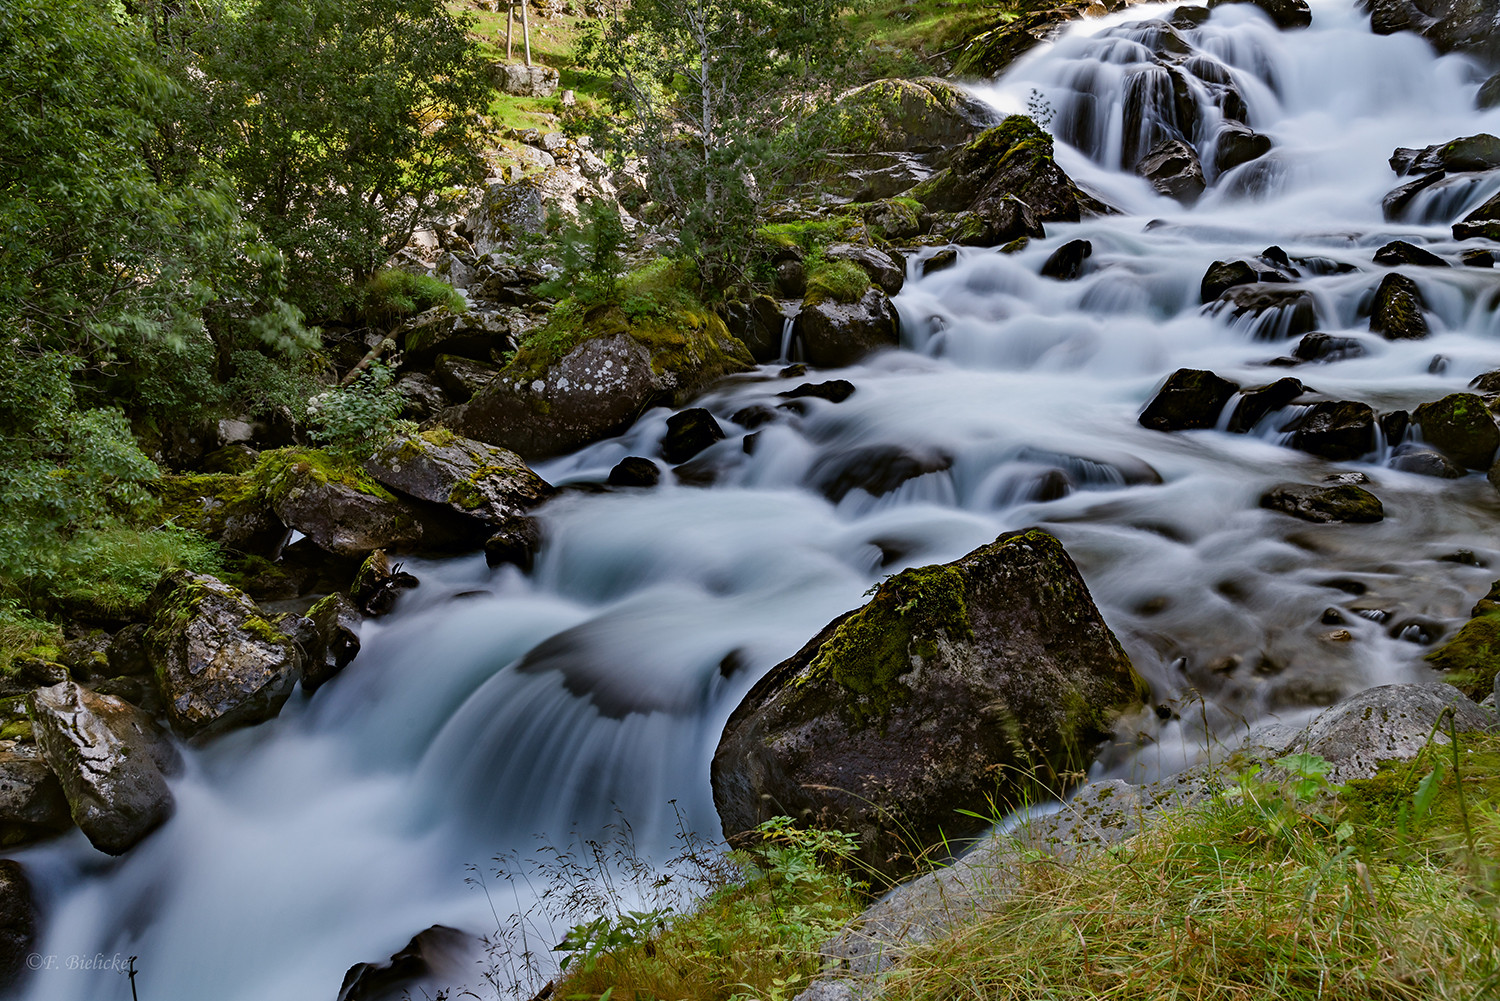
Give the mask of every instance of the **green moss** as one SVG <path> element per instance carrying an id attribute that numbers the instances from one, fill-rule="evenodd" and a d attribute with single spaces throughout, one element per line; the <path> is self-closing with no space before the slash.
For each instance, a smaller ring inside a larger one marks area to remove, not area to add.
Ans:
<path id="1" fill-rule="evenodd" d="M 1454 747 L 1448 742 L 1433 741 L 1412 760 L 1381 763 L 1373 778 L 1347 781 L 1339 796 L 1348 810 L 1347 818 L 1359 829 L 1369 831 L 1369 838 L 1377 840 L 1400 834 L 1427 846 L 1457 850 L 1467 841 L 1474 818 L 1466 820 L 1465 813 L 1474 813 L 1476 805 L 1500 802 L 1500 735 L 1461 733 L 1457 735 L 1458 778 L 1453 773 Z M 1419 812 L 1414 798 L 1421 781 L 1436 769 L 1438 774 L 1438 789 L 1427 810 Z"/>
<path id="2" fill-rule="evenodd" d="M 807 268 L 805 304 L 812 305 L 831 300 L 847 304 L 859 301 L 872 284 L 868 274 L 852 261 L 818 259 Z"/>
<path id="3" fill-rule="evenodd" d="M 798 248 L 810 251 L 820 247 L 842 242 L 860 242 L 864 236 L 864 225 L 861 218 L 852 214 L 826 215 L 785 222 L 770 224 L 760 227 L 756 232 L 757 242 L 763 245 L 763 249 L 769 251 Z"/>
<path id="4" fill-rule="evenodd" d="M 1436 669 L 1445 672 L 1445 680 L 1476 700 L 1484 698 L 1493 689 L 1497 672 L 1500 672 L 1500 614 L 1488 613 L 1472 619 L 1446 644 L 1426 656 L 1426 661 Z"/>
<path id="5" fill-rule="evenodd" d="M 274 645 L 283 645 L 289 642 L 289 637 L 269 621 L 258 615 L 246 616 L 240 626 L 242 631 L 267 644 Z"/>
<path id="6" fill-rule="evenodd" d="M 309 478 L 321 484 L 331 483 L 341 485 L 388 502 L 395 502 L 395 496 L 370 477 L 357 464 L 341 461 L 323 450 L 301 447 L 293 447 L 262 453 L 251 478 L 254 486 L 266 498 L 274 497 L 304 478 Z"/>
<path id="7" fill-rule="evenodd" d="M 934 566 L 907 570 L 879 584 L 869 604 L 842 620 L 808 666 L 806 679 L 829 679 L 860 697 L 847 707 L 857 727 L 880 719 L 909 696 L 909 691 L 898 679 L 916 666 L 916 661 L 935 655 L 940 637 L 955 640 L 973 637 L 965 599 L 965 583 L 962 571 L 950 566 Z"/>

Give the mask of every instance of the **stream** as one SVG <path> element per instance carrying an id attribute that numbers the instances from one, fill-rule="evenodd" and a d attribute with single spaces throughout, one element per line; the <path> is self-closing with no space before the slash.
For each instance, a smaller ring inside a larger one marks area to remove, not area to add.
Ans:
<path id="1" fill-rule="evenodd" d="M 489 899 L 466 882 L 467 866 L 628 819 L 643 850 L 666 850 L 679 822 L 716 837 L 708 764 L 725 719 L 754 681 L 890 572 L 958 557 L 1011 529 L 1040 524 L 1060 537 L 1161 708 L 1126 720 L 1095 773 L 1143 780 L 1178 769 L 1272 714 L 1292 723 L 1365 686 L 1431 678 L 1420 657 L 1455 629 L 1500 571 L 1500 497 L 1481 473 L 1447 481 L 1387 469 L 1389 441 L 1362 463 L 1331 463 L 1283 446 L 1285 411 L 1247 433 L 1147 431 L 1135 419 L 1172 370 L 1199 367 L 1252 387 L 1292 374 L 1320 393 L 1392 410 L 1439 398 L 1500 364 L 1500 275 L 1489 269 L 1404 267 L 1427 299 L 1431 338 L 1391 342 L 1367 331 L 1368 298 L 1387 268 L 1371 263 L 1375 249 L 1399 237 L 1458 262 L 1449 224 L 1500 188 L 1500 177 L 1419 197 L 1400 223 L 1383 220 L 1380 198 L 1399 183 L 1386 161 L 1396 146 L 1418 147 L 1500 127 L 1500 110 L 1472 110 L 1482 73 L 1462 56 L 1437 57 L 1417 35 L 1374 36 L 1351 0 L 1314 0 L 1312 28 L 1282 33 L 1250 5 L 1219 6 L 1204 25 L 1178 33 L 1203 78 L 1230 81 L 1274 151 L 1220 177 L 1187 209 L 1121 167 L 1126 151 L 1152 139 L 1173 102 L 1152 55 L 1168 5 L 1143 6 L 1076 25 L 973 93 L 1004 112 L 1049 112 L 1061 167 L 1121 214 L 1047 226 L 1048 236 L 1015 254 L 961 247 L 956 265 L 925 277 L 915 256 L 899 298 L 904 347 L 844 370 L 783 379 L 776 364 L 726 382 L 702 399 L 729 435 L 693 462 L 706 486 L 672 482 L 651 490 L 567 491 L 540 511 L 546 540 L 532 574 L 486 567 L 482 556 L 405 564 L 423 582 L 386 618 L 365 623 L 360 657 L 312 699 L 295 696 L 278 719 L 187 753 L 173 820 L 123 858 L 96 853 L 79 832 L 20 853 L 43 906 L 42 966 L 22 987 L 28 1001 L 124 1001 L 132 987 L 116 970 L 69 968 L 136 955 L 140 1001 L 332 1001 L 351 963 L 382 960 L 433 923 L 489 934 L 521 897 Z M 1291 350 L 1272 322 L 1216 314 L 1199 304 L 1199 282 L 1211 262 L 1256 255 L 1274 244 L 1298 261 L 1322 331 L 1360 340 L 1363 356 L 1283 370 L 1264 363 Z M 1351 470 L 1367 473 L 1387 515 L 1376 525 L 1312 525 L 1257 506 L 1268 486 Z M 621 436 L 536 467 L 553 484 L 599 483 L 623 456 L 654 455 L 670 412 L 655 410 Z M 857 387 L 843 403 L 814 400 L 747 435 L 729 416 L 799 384 L 838 377 Z M 1082 278 L 1062 283 L 1038 274 L 1051 251 L 1076 238 L 1094 246 Z M 1195 83 L 1196 143 L 1210 163 L 1222 91 Z M 490 998 L 472 964 L 456 980 Z"/>

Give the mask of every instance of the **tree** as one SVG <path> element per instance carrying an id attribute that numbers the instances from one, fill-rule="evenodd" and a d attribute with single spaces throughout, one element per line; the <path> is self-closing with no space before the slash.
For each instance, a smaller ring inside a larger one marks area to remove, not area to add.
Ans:
<path id="1" fill-rule="evenodd" d="M 657 200 L 678 218 L 684 251 L 700 260 L 712 282 L 731 277 L 744 260 L 762 191 L 791 160 L 799 138 L 798 114 L 807 95 L 828 88 L 828 77 L 842 66 L 852 40 L 842 19 L 848 0 L 621 0 L 611 14 L 584 44 L 583 56 L 595 68 L 615 78 L 610 113 L 587 120 L 577 127 L 593 135 L 617 161 L 633 155 L 643 159 Z"/>
<path id="2" fill-rule="evenodd" d="M 201 159 L 222 162 L 235 182 L 247 216 L 288 259 L 289 286 L 296 302 L 311 314 L 330 317 L 352 302 L 354 289 L 408 242 L 417 227 L 452 210 L 462 189 L 483 176 L 474 123 L 488 90 L 464 22 L 454 17 L 441 0 L 254 0 L 240 14 L 223 7 L 197 30 L 190 45 L 198 54 L 183 65 L 183 78 L 196 80 L 204 113 L 187 129 Z"/>

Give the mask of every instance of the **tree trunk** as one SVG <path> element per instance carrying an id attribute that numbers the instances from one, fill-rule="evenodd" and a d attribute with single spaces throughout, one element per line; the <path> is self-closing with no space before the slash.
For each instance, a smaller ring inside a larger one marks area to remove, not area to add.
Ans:
<path id="1" fill-rule="evenodd" d="M 525 51 L 525 60 L 526 66 L 530 67 L 532 63 L 529 29 L 529 5 L 528 0 L 521 0 L 522 20 Z"/>
<path id="2" fill-rule="evenodd" d="M 515 0 L 507 0 L 506 54 L 506 61 L 509 62 L 512 58 L 512 44 L 514 17 L 514 6 Z"/>

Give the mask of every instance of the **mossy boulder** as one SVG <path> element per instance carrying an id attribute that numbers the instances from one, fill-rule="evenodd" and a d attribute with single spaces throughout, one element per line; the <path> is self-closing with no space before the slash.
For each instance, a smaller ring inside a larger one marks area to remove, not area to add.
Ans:
<path id="1" fill-rule="evenodd" d="M 180 766 L 178 753 L 150 716 L 121 699 L 89 691 L 72 682 L 34 690 L 28 702 L 42 755 L 60 782 L 74 820 L 96 849 L 111 855 L 123 854 L 168 818 L 175 806 L 165 778 Z"/>
<path id="2" fill-rule="evenodd" d="M 1482 397 L 1471 393 L 1455 393 L 1436 401 L 1423 404 L 1413 413 L 1413 421 L 1421 430 L 1424 440 L 1469 469 L 1480 470 L 1489 469 L 1500 446 L 1500 429 Z"/>
<path id="3" fill-rule="evenodd" d="M 1427 655 L 1425 659 L 1434 668 L 1444 673 L 1444 680 L 1472 699 L 1479 700 L 1495 690 L 1497 676 L 1500 672 L 1500 582 L 1496 582 L 1484 599 L 1477 603 L 1472 612 L 1473 617 L 1444 645 Z"/>
<path id="4" fill-rule="evenodd" d="M 1379 522 L 1384 516 L 1382 504 L 1375 495 L 1361 487 L 1351 484 L 1328 486 L 1288 483 L 1274 486 L 1261 497 L 1260 506 L 1308 521 L 1322 523 L 1339 522 L 1362 523 Z"/>
<path id="5" fill-rule="evenodd" d="M 1336 461 L 1354 461 L 1373 451 L 1376 444 L 1376 415 L 1369 405 L 1355 401 L 1324 401 L 1312 405 L 1282 426 L 1279 430 L 1291 433 L 1290 443 L 1293 448 Z"/>
<path id="6" fill-rule="evenodd" d="M 1370 316 L 1369 327 L 1372 332 L 1378 333 L 1388 340 L 1424 339 L 1431 333 L 1423 311 L 1424 300 L 1417 284 L 1408 276 L 1398 273 L 1390 273 L 1383 278 L 1376 290 Z"/>
<path id="7" fill-rule="evenodd" d="M 484 525 L 495 525 L 524 512 L 550 495 L 553 490 L 517 454 L 503 448 L 459 436 L 442 427 L 413 434 L 396 436 L 364 463 L 364 471 L 380 484 L 414 498 L 444 507 L 458 515 Z"/>
<path id="8" fill-rule="evenodd" d="M 254 724 L 276 716 L 302 674 L 303 653 L 294 640 L 265 617 L 249 596 L 213 577 L 178 570 L 164 577 L 151 596 L 145 646 L 170 725 L 185 737 L 216 734 L 238 726 Z"/>
<path id="9" fill-rule="evenodd" d="M 914 79 L 884 79 L 854 88 L 839 95 L 825 111 L 830 116 L 824 147 L 827 152 L 859 153 L 873 151 L 919 153 L 941 152 L 968 141 L 998 120 L 995 112 L 950 82 L 932 76 Z"/>
<path id="10" fill-rule="evenodd" d="M 922 204 L 928 212 L 968 213 L 981 218 L 994 217 L 993 229 L 1009 231 L 1015 229 L 1014 220 L 1003 226 L 999 224 L 1016 214 L 1011 198 L 1024 204 L 1036 222 L 1080 220 L 1080 207 L 1073 183 L 1054 161 L 1052 137 L 1025 115 L 1011 115 L 999 125 L 982 133 L 955 153 L 951 166 L 912 188 L 906 195 Z"/>
<path id="11" fill-rule="evenodd" d="M 161 504 L 163 517 L 180 527 L 197 531 L 235 551 L 268 557 L 272 557 L 287 536 L 287 528 L 276 515 L 251 476 L 211 473 L 163 476 L 149 485 Z"/>
<path id="12" fill-rule="evenodd" d="M 1038 529 L 1010 533 L 950 564 L 907 570 L 881 583 L 868 604 L 833 621 L 794 656 L 773 669 L 751 690 L 727 722 L 711 767 L 714 798 L 726 837 L 737 844 L 754 826 L 778 814 L 859 833 L 865 860 L 885 873 L 907 871 L 911 854 L 948 838 L 975 833 L 985 825 L 955 811 L 1001 811 L 1032 797 L 1054 794 L 1079 780 L 1120 712 L 1139 706 L 1145 687 L 1097 610 L 1074 564 L 1054 537 Z"/>
<path id="13" fill-rule="evenodd" d="M 361 646 L 359 632 L 362 616 L 350 597 L 342 593 L 333 593 L 322 598 L 308 610 L 302 679 L 304 691 L 311 693 L 343 670 L 357 655 Z"/>
<path id="14" fill-rule="evenodd" d="M 1002 8 L 992 27 L 975 35 L 956 58 L 955 71 L 962 76 L 990 78 L 998 75 L 1022 55 L 1048 39 L 1066 22 L 1083 16 L 1092 9 L 1100 5 L 1094 2 L 1068 2 L 1043 3 L 1017 11 L 1010 8 Z M 1107 4 L 1105 9 L 1116 9 L 1124 4 Z"/>
<path id="15" fill-rule="evenodd" d="M 1173 373 L 1139 416 L 1138 421 L 1143 427 L 1164 432 L 1214 428 L 1224 408 L 1239 390 L 1239 385 L 1206 370 L 1180 369 Z"/>
<path id="16" fill-rule="evenodd" d="M 748 370 L 755 362 L 744 345 L 730 334 L 723 320 L 711 310 L 670 307 L 655 315 L 628 317 L 618 305 L 589 310 L 577 331 L 558 331 L 559 340 L 526 344 L 498 378 L 467 403 L 444 414 L 442 421 L 456 432 L 536 459 L 561 454 L 622 431 L 650 406 L 683 404 L 724 376 Z"/>
<path id="17" fill-rule="evenodd" d="M 889 299 L 880 289 L 867 286 L 858 299 L 848 303 L 820 295 L 807 298 L 794 322 L 794 335 L 802 344 L 808 364 L 823 367 L 840 367 L 852 364 L 874 351 L 899 346 L 900 317 Z M 855 268 L 862 279 L 865 274 Z"/>
<path id="18" fill-rule="evenodd" d="M 260 491 L 278 518 L 288 527 L 296 529 L 322 549 L 339 556 L 360 557 L 378 548 L 400 548 L 413 546 L 423 538 L 424 526 L 418 513 L 358 467 L 336 461 L 325 453 L 313 449 L 289 448 L 263 454 L 252 475 L 255 489 Z"/>

